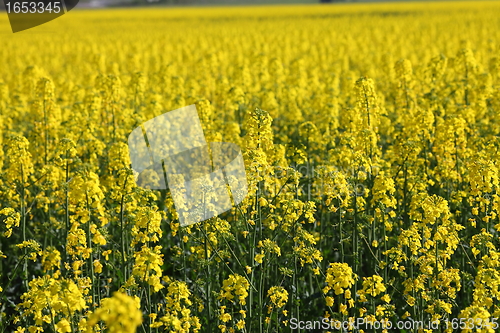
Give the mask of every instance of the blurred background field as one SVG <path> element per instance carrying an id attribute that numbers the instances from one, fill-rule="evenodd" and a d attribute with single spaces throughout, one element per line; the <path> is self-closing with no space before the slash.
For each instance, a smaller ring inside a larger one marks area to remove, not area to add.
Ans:
<path id="1" fill-rule="evenodd" d="M 0 331 L 91 332 L 122 323 L 141 332 L 290 332 L 291 317 L 306 320 L 328 317 L 338 320 L 361 317 L 370 320 L 449 320 L 460 317 L 487 321 L 500 316 L 500 136 L 500 3 L 491 1 L 462 2 L 414 2 L 357 4 L 142 8 L 76 10 L 39 27 L 12 34 L 6 15 L 0 15 L 0 143 Z M 162 113 L 196 103 L 208 141 L 227 141 L 240 145 L 244 154 L 250 194 L 238 208 L 208 221 L 181 229 L 169 193 L 136 188 L 128 157 L 127 136 L 142 123 Z M 110 320 L 109 312 L 124 320 Z M 435 332 L 457 331 L 443 328 Z"/>

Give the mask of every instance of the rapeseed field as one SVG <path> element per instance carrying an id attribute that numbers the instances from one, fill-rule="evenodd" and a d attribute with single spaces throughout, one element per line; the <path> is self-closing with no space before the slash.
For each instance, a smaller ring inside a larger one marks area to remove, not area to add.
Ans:
<path id="1" fill-rule="evenodd" d="M 0 332 L 210 332 L 337 332 L 478 332 L 496 332 L 500 315 L 500 3 L 494 1 L 288 6 L 75 10 L 42 26 L 12 34 L 5 14 L 0 24 Z M 248 197 L 230 211 L 200 223 L 181 228 L 170 192 L 137 187 L 126 140 L 133 129 L 158 115 L 195 103 L 208 142 L 233 142 L 242 148 L 248 183 Z"/>

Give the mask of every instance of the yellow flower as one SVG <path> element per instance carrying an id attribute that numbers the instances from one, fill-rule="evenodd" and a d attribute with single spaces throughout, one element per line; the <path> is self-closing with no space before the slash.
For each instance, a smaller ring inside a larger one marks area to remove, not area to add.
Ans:
<path id="1" fill-rule="evenodd" d="M 102 273 L 102 270 L 103 266 L 100 262 L 99 260 L 94 260 L 93 267 L 94 265 L 94 272 L 100 274 L 98 273 Z"/>
<path id="2" fill-rule="evenodd" d="M 71 332 L 71 328 L 70 324 L 67 319 L 62 319 L 55 325 L 57 330 L 57 332 L 63 333 L 67 333 Z"/>
<path id="3" fill-rule="evenodd" d="M 57 269 L 60 267 L 61 255 L 59 251 L 55 248 L 51 246 L 50 245 L 47 249 L 42 252 L 42 267 L 44 271 L 47 271 L 53 269 Z"/>
<path id="4" fill-rule="evenodd" d="M 243 320 L 239 320 L 236 325 L 236 326 L 239 330 L 243 330 L 245 326 L 245 321 Z"/>
<path id="5" fill-rule="evenodd" d="M 112 250 L 105 250 L 107 251 L 103 251 L 102 254 L 105 258 L 106 262 L 107 261 L 109 260 L 109 256 L 112 252 Z"/>
<path id="6" fill-rule="evenodd" d="M 33 171 L 33 163 L 31 158 L 32 156 L 29 150 L 29 141 L 23 136 L 14 135 L 9 138 L 7 145 L 7 152 L 6 156 L 8 161 L 7 176 L 8 181 L 19 181 L 22 183 L 26 182 L 28 178 Z"/>
<path id="7" fill-rule="evenodd" d="M 376 296 L 382 292 L 383 292 L 387 289 L 386 288 L 382 282 L 383 278 L 379 276 L 375 275 L 374 276 L 366 278 L 364 278 L 363 284 L 363 288 L 362 292 L 368 294 L 372 296 Z"/>
<path id="8" fill-rule="evenodd" d="M 260 253 L 255 256 L 255 261 L 260 264 L 262 264 L 263 260 L 263 259 L 265 256 L 264 254 Z"/>
<path id="9" fill-rule="evenodd" d="M 390 296 L 387 294 L 385 294 L 385 295 L 381 297 L 381 301 L 382 300 L 387 303 L 389 303 L 391 300 Z"/>
<path id="10" fill-rule="evenodd" d="M 14 209 L 10 208 L 2 208 L 4 209 L 0 210 L 0 215 L 5 215 L 6 217 L 3 222 L 5 223 L 7 229 L 8 230 L 4 232 L 4 236 L 8 238 L 12 235 L 12 226 L 19 227 L 20 219 L 20 214 L 14 211 Z"/>
<path id="11" fill-rule="evenodd" d="M 160 281 L 162 274 L 163 256 L 160 251 L 161 251 L 161 246 L 157 246 L 152 249 L 144 245 L 139 251 L 134 254 L 135 261 L 134 265 L 132 269 L 132 274 L 136 277 L 146 282 L 153 287 L 154 292 L 158 292 L 159 290 L 164 288 Z"/>
<path id="12" fill-rule="evenodd" d="M 220 297 L 221 298 L 232 301 L 236 295 L 241 306 L 246 304 L 246 299 L 248 295 L 248 291 L 250 284 L 246 278 L 237 274 L 230 274 L 229 278 L 223 281 L 223 286 L 221 290 Z"/>
<path id="13" fill-rule="evenodd" d="M 225 323 L 231 320 L 232 317 L 231 316 L 229 313 L 224 313 L 219 316 L 219 319 Z"/>
<path id="14" fill-rule="evenodd" d="M 135 333 L 137 328 L 142 322 L 142 312 L 138 309 L 137 304 L 133 297 L 127 295 L 116 291 L 111 298 L 104 298 L 101 302 L 100 307 L 95 310 L 95 312 L 90 315 L 87 324 L 89 329 L 92 331 L 93 327 L 98 324 L 99 320 L 105 322 L 108 332 L 113 333 Z"/>
<path id="15" fill-rule="evenodd" d="M 36 261 L 37 256 L 41 256 L 44 254 L 42 253 L 40 244 L 34 240 L 28 240 L 16 245 L 16 246 L 21 249 L 26 248 L 30 251 L 29 255 L 30 254 L 28 258 L 34 261 Z"/>
<path id="16" fill-rule="evenodd" d="M 272 286 L 268 291 L 268 295 L 271 299 L 271 303 L 279 308 L 284 306 L 288 300 L 288 294 L 287 290 L 280 286 Z"/>

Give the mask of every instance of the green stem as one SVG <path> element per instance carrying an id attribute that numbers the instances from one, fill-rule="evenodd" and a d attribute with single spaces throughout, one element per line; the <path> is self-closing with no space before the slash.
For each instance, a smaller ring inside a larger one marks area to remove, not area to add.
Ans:
<path id="1" fill-rule="evenodd" d="M 125 233 L 124 212 L 124 199 L 125 195 L 123 194 L 121 198 L 120 211 L 120 226 L 121 230 L 120 235 L 121 250 L 122 258 L 122 264 L 121 266 L 123 278 L 124 281 L 127 281 L 126 267 L 127 257 L 126 252 L 125 239 L 124 235 Z"/>
<path id="2" fill-rule="evenodd" d="M 93 262 L 92 246 L 91 225 L 91 214 L 89 202 L 88 193 L 86 193 L 86 203 L 88 212 L 88 216 L 89 220 L 87 223 L 87 241 L 89 249 L 90 249 L 89 260 L 90 275 L 91 281 L 91 292 L 92 302 L 91 309 L 94 310 L 95 306 L 95 294 L 94 290 L 95 286 L 95 278 Z"/>
<path id="3" fill-rule="evenodd" d="M 24 169 L 22 163 L 21 166 L 21 212 L 22 234 L 22 241 L 25 242 L 26 240 L 26 210 L 25 197 L 24 174 Z M 28 280 L 27 253 L 27 248 L 24 248 L 24 252 L 23 273 L 23 283 L 25 286 L 26 290 L 29 290 Z"/>
<path id="4" fill-rule="evenodd" d="M 65 205 L 66 203 L 65 210 L 65 237 L 64 258 L 65 258 L 64 262 L 67 262 L 68 260 L 67 250 L 68 246 L 68 238 L 70 226 L 69 225 L 69 170 L 68 153 L 68 149 L 66 152 L 66 178 L 65 183 L 66 181 L 65 192 Z M 67 271 L 64 264 L 63 264 L 61 268 L 62 268 L 65 277 L 67 277 Z"/>
<path id="5" fill-rule="evenodd" d="M 211 284 L 209 260 L 208 249 L 208 237 L 205 233 L 204 250 L 205 257 L 206 273 L 205 289 L 207 300 L 207 308 L 208 314 L 207 318 L 208 326 L 208 333 L 212 333 L 212 319 L 211 298 Z M 202 225 L 201 228 L 204 228 L 204 225 Z"/>

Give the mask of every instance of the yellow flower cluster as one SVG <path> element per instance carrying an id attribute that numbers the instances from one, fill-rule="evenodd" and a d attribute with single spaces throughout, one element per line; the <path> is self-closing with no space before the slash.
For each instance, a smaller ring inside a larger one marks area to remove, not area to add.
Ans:
<path id="1" fill-rule="evenodd" d="M 4 236 L 8 238 L 12 235 L 12 230 L 13 226 L 18 227 L 19 227 L 20 218 L 20 214 L 15 211 L 14 209 L 10 208 L 5 208 L 1 210 L 0 209 L 0 214 L 5 216 L 4 220 L 5 226 L 7 230 L 3 233 Z"/>
<path id="2" fill-rule="evenodd" d="M 112 297 L 102 299 L 100 307 L 90 314 L 87 324 L 89 328 L 88 332 L 92 333 L 96 331 L 94 327 L 98 326 L 99 322 L 103 322 L 106 331 L 112 333 L 131 333 L 136 332 L 136 328 L 142 323 L 142 314 L 140 310 L 140 301 L 138 297 L 133 297 L 119 292 L 115 292 Z"/>
<path id="3" fill-rule="evenodd" d="M 29 282 L 30 290 L 22 296 L 23 302 L 18 305 L 19 309 L 23 309 L 24 315 L 31 317 L 33 321 L 33 325 L 29 327 L 29 331 L 43 331 L 43 327 L 44 323 L 50 323 L 57 327 L 57 332 L 72 332 L 69 324 L 73 319 L 74 313 L 80 313 L 88 307 L 85 297 L 86 291 L 72 281 L 67 279 L 60 279 L 56 273 L 54 276 L 47 275 L 33 280 Z"/>
<path id="4" fill-rule="evenodd" d="M 228 279 L 223 281 L 223 286 L 221 291 L 220 298 L 226 299 L 232 301 L 237 297 L 238 302 L 243 305 L 247 304 L 246 303 L 246 299 L 248 296 L 249 283 L 246 278 L 237 274 L 235 275 L 231 274 Z"/>
<path id="5" fill-rule="evenodd" d="M 268 291 L 268 295 L 273 305 L 279 308 L 283 307 L 286 303 L 288 300 L 288 294 L 287 290 L 282 287 L 272 286 Z"/>

